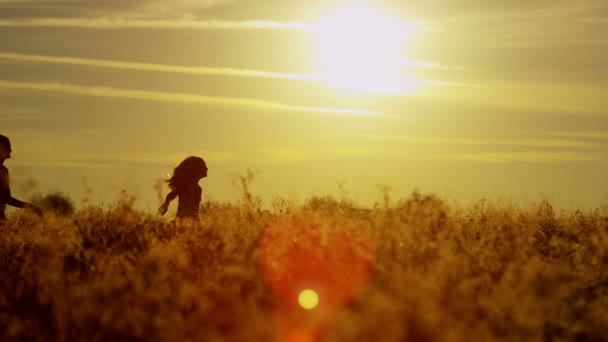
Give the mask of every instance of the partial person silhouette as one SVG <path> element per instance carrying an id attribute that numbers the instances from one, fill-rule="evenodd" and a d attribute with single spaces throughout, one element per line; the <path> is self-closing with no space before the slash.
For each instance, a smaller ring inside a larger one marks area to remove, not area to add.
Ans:
<path id="1" fill-rule="evenodd" d="M 11 194 L 10 187 L 9 174 L 8 170 L 4 165 L 4 161 L 10 158 L 12 150 L 9 138 L 3 135 L 0 135 L 0 223 L 6 220 L 5 211 L 7 205 L 13 206 L 13 207 L 29 209 L 33 211 L 40 216 L 42 215 L 42 210 L 37 206 L 30 203 L 24 202 L 14 198 Z"/>
<path id="2" fill-rule="evenodd" d="M 178 205 L 176 217 L 177 221 L 187 220 L 199 222 L 199 210 L 202 194 L 202 190 L 198 183 L 202 178 L 207 177 L 208 168 L 205 162 L 202 158 L 195 156 L 189 156 L 180 163 L 174 170 L 172 177 L 166 180 L 171 191 L 166 197 L 164 202 L 157 211 L 161 215 L 165 215 L 172 200 L 178 197 Z"/>

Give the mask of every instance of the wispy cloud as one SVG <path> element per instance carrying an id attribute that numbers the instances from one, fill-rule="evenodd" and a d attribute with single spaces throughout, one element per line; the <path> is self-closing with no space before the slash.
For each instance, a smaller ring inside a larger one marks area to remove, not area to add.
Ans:
<path id="1" fill-rule="evenodd" d="M 316 151 L 309 150 L 282 147 L 280 148 L 268 148 L 260 149 L 259 153 L 272 159 L 286 161 L 294 161 L 307 160 L 312 158 L 319 154 Z"/>
<path id="2" fill-rule="evenodd" d="M 501 24 L 516 21 L 539 19 L 547 20 L 552 19 L 570 18 L 574 17 L 583 18 L 588 14 L 594 13 L 598 9 L 605 7 L 604 1 L 589 1 L 585 4 L 554 0 L 550 6 L 532 1 L 525 3 L 515 3 L 509 4 L 505 3 L 505 7 L 497 10 L 487 6 L 473 6 L 466 11 L 446 16 L 433 20 L 428 20 L 426 24 L 448 24 L 452 23 L 460 25 L 475 26 L 480 23 L 486 24 L 495 23 Z"/>
<path id="3" fill-rule="evenodd" d="M 58 56 L 36 55 L 7 52 L 0 52 L 0 59 L 21 62 L 26 62 L 60 64 L 92 67 L 97 68 L 107 68 L 125 70 L 146 71 L 195 75 L 217 75 L 235 77 L 244 77 L 278 79 L 286 79 L 302 81 L 311 81 L 325 83 L 329 82 L 328 78 L 321 75 L 290 73 L 286 73 L 258 70 L 223 67 L 213 67 L 183 66 L 163 64 L 146 63 L 122 61 Z M 451 67 L 428 62 L 409 60 L 403 60 L 403 66 L 409 68 L 440 68 L 445 69 Z M 467 84 L 461 84 L 439 81 L 417 80 L 409 80 L 412 84 L 431 86 L 472 86 Z"/>
<path id="4" fill-rule="evenodd" d="M 228 5 L 238 0 L 138 0 L 134 1 L 86 0 L 0 0 L 0 5 L 6 14 L 34 14 L 38 16 L 43 15 L 50 17 L 60 16 L 83 17 L 90 17 L 96 15 L 106 15 L 141 18 L 146 17 L 195 17 L 199 14 L 204 14 L 209 10 L 222 5 Z"/>
<path id="5" fill-rule="evenodd" d="M 426 89 L 425 95 L 439 99 L 447 100 L 457 103 L 472 103 L 487 106 L 506 108 L 540 113 L 555 114 L 571 114 L 578 115 L 585 114 L 606 115 L 605 105 L 608 98 L 605 86 L 585 83 L 572 83 L 541 81 L 536 80 L 526 81 L 513 81 L 499 82 L 488 80 L 477 86 L 459 87 L 440 87 Z"/>
<path id="6" fill-rule="evenodd" d="M 584 19 L 588 23 L 589 23 L 608 24 L 608 17 L 590 16 Z"/>
<path id="7" fill-rule="evenodd" d="M 282 161 L 298 161 L 319 159 L 328 157 L 333 158 L 340 156 L 365 156 L 382 154 L 382 152 L 369 148 L 341 148 L 319 149 L 289 148 L 291 147 L 269 147 L 258 150 L 260 154 L 273 160 Z"/>
<path id="8" fill-rule="evenodd" d="M 563 131 L 561 132 L 550 132 L 549 134 L 556 136 L 576 138 L 600 139 L 608 139 L 608 132 L 606 131 Z"/>
<path id="9" fill-rule="evenodd" d="M 32 159 L 16 160 L 12 162 L 16 165 L 60 168 L 65 167 L 87 168 L 110 167 L 114 167 L 129 164 L 156 164 L 168 166 L 175 166 L 188 155 L 182 154 L 167 154 L 147 153 L 118 154 L 107 154 L 103 155 L 95 154 L 72 154 L 46 155 L 36 159 Z M 191 153 L 193 155 L 203 155 L 206 161 L 221 162 L 229 161 L 235 157 L 234 153 L 224 151 L 198 150 Z"/>
<path id="10" fill-rule="evenodd" d="M 0 19 L 0 27 L 52 27 L 75 28 L 102 29 L 202 29 L 224 30 L 245 29 L 270 29 L 293 30 L 307 30 L 310 25 L 300 22 L 286 22 L 259 20 L 237 21 L 215 20 L 196 20 L 188 19 L 166 20 L 152 20 L 133 19 L 118 17 L 102 17 L 98 18 L 34 18 L 12 19 Z"/>
<path id="11" fill-rule="evenodd" d="M 320 81 L 324 79 L 320 76 L 304 74 L 271 72 L 259 70 L 243 69 L 220 67 L 195 67 L 160 64 L 156 64 L 109 60 L 99 59 L 93 59 L 70 57 L 60 57 L 41 55 L 34 55 L 4 52 L 0 52 L 0 59 L 24 62 L 34 62 L 45 63 L 64 64 L 102 68 L 161 72 L 190 74 L 197 75 L 218 75 L 242 77 L 272 78 L 279 79 L 309 80 Z"/>
<path id="12" fill-rule="evenodd" d="M 497 146 L 513 146 L 526 147 L 549 148 L 583 148 L 602 147 L 606 145 L 585 141 L 569 139 L 539 139 L 535 138 L 493 139 L 450 138 L 395 135 L 357 134 L 355 135 L 329 135 L 329 137 L 340 138 L 376 140 L 400 142 L 407 142 L 425 144 L 458 145 Z"/>
<path id="13" fill-rule="evenodd" d="M 316 107 L 296 106 L 278 102 L 255 99 L 244 98 L 218 97 L 190 94 L 166 92 L 151 91 L 104 87 L 75 85 L 58 83 L 41 83 L 19 82 L 0 80 L 0 88 L 21 90 L 44 91 L 101 97 L 119 98 L 143 100 L 169 102 L 194 103 L 208 105 L 215 105 L 232 106 L 272 110 L 328 114 L 351 115 L 379 115 L 382 113 L 360 109 L 347 109 Z"/>
<path id="14" fill-rule="evenodd" d="M 603 19 L 595 14 L 607 10 L 606 1 L 591 1 L 579 2 L 565 1 L 548 4 L 531 2 L 527 3 L 514 3 L 513 6 L 507 5 L 501 10 L 490 9 L 486 6 L 472 7 L 472 10 L 438 18 L 431 18 L 425 22 L 425 26 L 430 34 L 437 34 L 436 38 L 446 37 L 446 43 L 452 45 L 467 46 L 483 48 L 533 48 L 537 49 L 542 47 L 602 45 L 608 43 L 607 39 L 598 30 L 598 26 L 592 24 L 601 24 Z"/>
<path id="15" fill-rule="evenodd" d="M 319 160 L 326 158 L 346 157 L 350 156 L 382 158 L 390 158 L 396 160 L 425 161 L 453 161 L 495 163 L 556 163 L 579 162 L 608 162 L 608 155 L 577 151 L 561 150 L 557 151 L 511 152 L 494 152 L 446 153 L 404 153 L 394 150 L 367 148 L 335 149 L 309 149 L 282 147 L 273 147 L 257 150 L 260 154 L 273 161 L 288 162 L 298 161 Z"/>
<path id="16" fill-rule="evenodd" d="M 0 109 L 0 122 L 11 122 L 32 121 L 39 120 L 45 117 L 39 114 L 35 114 L 27 110 L 13 109 Z"/>
<path id="17" fill-rule="evenodd" d="M 571 162 L 603 162 L 608 161 L 606 156 L 570 151 L 557 151 L 553 152 L 516 152 L 494 153 L 471 153 L 434 155 L 432 159 L 470 161 L 475 162 L 504 163 L 514 163 L 518 162 L 535 163 L 548 163 Z"/>
<path id="18" fill-rule="evenodd" d="M 160 153 L 140 152 L 136 153 L 99 154 L 92 155 L 88 154 L 63 155 L 50 158 L 50 159 L 68 162 L 94 162 L 117 163 L 144 163 L 165 164 L 178 163 L 189 155 L 181 153 L 166 154 Z M 225 151 L 203 150 L 199 150 L 195 151 L 191 151 L 191 155 L 203 155 L 207 161 L 225 161 L 234 157 L 234 153 Z"/>

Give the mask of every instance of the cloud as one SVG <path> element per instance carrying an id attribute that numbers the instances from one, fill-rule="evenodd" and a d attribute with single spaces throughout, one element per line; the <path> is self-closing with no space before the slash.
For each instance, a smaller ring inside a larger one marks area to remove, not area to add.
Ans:
<path id="1" fill-rule="evenodd" d="M 564 131 L 560 132 L 550 132 L 549 134 L 557 136 L 566 137 L 578 138 L 597 139 L 608 139 L 608 132 L 604 131 Z"/>
<path id="2" fill-rule="evenodd" d="M 191 74 L 196 75 L 218 75 L 242 77 L 251 77 L 300 80 L 311 80 L 319 81 L 323 78 L 319 76 L 305 74 L 283 73 L 247 69 L 208 67 L 194 67 L 160 64 L 155 64 L 132 62 L 97 59 L 92 59 L 69 57 L 59 57 L 40 55 L 33 55 L 3 52 L 0 52 L 0 59 L 24 62 L 32 62 L 62 64 L 85 66 L 103 68 L 161 72 Z"/>
<path id="3" fill-rule="evenodd" d="M 446 84 L 442 87 L 427 88 L 424 95 L 438 99 L 446 100 L 456 103 L 467 103 L 540 113 L 552 113 L 582 115 L 580 114 L 601 115 L 606 115 L 606 86 L 585 83 L 549 82 L 535 80 L 525 81 L 506 81 L 500 82 L 489 80 L 481 83 L 477 86 L 459 87 L 452 87 L 451 84 Z"/>
<path id="4" fill-rule="evenodd" d="M 245 77 L 275 79 L 285 79 L 303 81 L 312 81 L 326 84 L 329 82 L 328 78 L 320 75 L 275 72 L 259 70 L 231 68 L 227 67 L 206 67 L 143 63 L 100 59 L 96 59 L 72 57 L 61 57 L 41 55 L 36 55 L 5 52 L 0 52 L 0 61 L 1 59 L 19 62 L 32 62 L 84 66 L 98 68 L 107 68 L 123 70 L 145 71 L 186 74 L 193 75 L 217 75 L 235 77 Z M 407 60 L 403 64 L 409 68 L 449 68 L 448 66 L 419 61 Z M 472 86 L 470 85 L 460 84 L 436 81 L 420 80 L 410 80 L 409 82 L 420 85 L 433 86 Z"/>
<path id="5" fill-rule="evenodd" d="M 69 84 L 55 83 L 41 83 L 19 82 L 0 80 L 0 88 L 20 90 L 43 91 L 55 92 L 78 95 L 84 95 L 100 97 L 118 98 L 142 100 L 167 102 L 192 103 L 207 105 L 217 105 L 243 107 L 256 109 L 316 113 L 323 114 L 350 115 L 379 115 L 382 113 L 360 109 L 346 109 L 315 107 L 310 107 L 290 105 L 278 102 L 255 99 L 243 98 L 218 97 L 190 94 L 127 89 L 106 87 L 73 85 Z"/>
<path id="6" fill-rule="evenodd" d="M 308 160 L 316 156 L 318 152 L 310 150 L 298 149 L 282 147 L 280 148 L 268 148 L 260 149 L 258 152 L 270 158 L 275 160 L 288 161 L 295 161 Z"/>
<path id="7" fill-rule="evenodd" d="M 608 17 L 588 16 L 590 17 L 585 18 L 586 22 L 589 23 L 608 24 Z"/>
<path id="8" fill-rule="evenodd" d="M 168 154 L 148 153 L 131 153 L 127 154 L 97 154 L 93 155 L 83 154 L 74 154 L 46 155 L 34 160 L 16 160 L 12 163 L 16 165 L 47 167 L 59 168 L 64 167 L 89 168 L 108 167 L 114 167 L 126 164 L 158 164 L 168 166 L 175 166 L 188 155 L 181 153 Z M 198 150 L 188 154 L 203 156 L 207 162 L 223 162 L 231 160 L 235 157 L 234 153 L 225 151 Z"/>
<path id="9" fill-rule="evenodd" d="M 514 163 L 518 162 L 537 163 L 581 162 L 606 162 L 608 159 L 604 156 L 596 155 L 588 153 L 582 153 L 570 151 L 558 151 L 554 152 L 528 152 L 484 153 L 474 153 L 452 154 L 434 155 L 431 159 L 448 160 L 455 160 L 477 162 L 502 163 Z"/>
<path id="10" fill-rule="evenodd" d="M 100 154 L 90 155 L 87 154 L 81 155 L 56 156 L 51 159 L 66 162 L 82 162 L 105 163 L 142 163 L 165 164 L 178 163 L 188 156 L 183 153 L 167 153 L 163 154 L 159 153 L 154 153 L 144 152 L 142 153 L 125 153 L 98 155 Z M 195 151 L 188 155 L 196 155 L 204 156 L 204 159 L 208 161 L 226 161 L 232 159 L 235 153 L 224 151 L 202 150 Z"/>
<path id="11" fill-rule="evenodd" d="M 317 160 L 328 158 L 334 159 L 341 156 L 357 156 L 390 158 L 394 160 L 427 161 L 455 161 L 497 163 L 555 163 L 578 162 L 604 162 L 608 161 L 607 155 L 568 150 L 535 152 L 497 152 L 479 153 L 475 152 L 469 153 L 403 153 L 395 150 L 367 148 L 356 148 L 342 149 L 338 148 L 322 149 L 307 149 L 283 147 L 272 147 L 258 150 L 258 152 L 270 160 L 286 162 Z"/>
<path id="12" fill-rule="evenodd" d="M 169 1 L 163 0 L 69 0 L 0 0 L 0 7 L 6 15 L 35 15 L 87 17 L 103 15 L 144 18 L 149 17 L 193 17 L 202 12 L 218 7 L 236 2 L 236 0 L 173 0 Z"/>
<path id="13" fill-rule="evenodd" d="M 559 2 L 555 1 L 550 4 L 544 3 L 537 3 L 523 4 L 519 2 L 514 2 L 497 11 L 497 6 L 471 6 L 471 10 L 450 15 L 426 20 L 424 24 L 430 34 L 439 38 L 443 37 L 451 45 L 486 48 L 532 48 L 537 49 L 543 47 L 603 45 L 608 42 L 597 24 L 601 24 L 601 20 L 597 20 L 597 13 L 607 12 L 608 7 L 604 1 L 591 1 L 579 2 L 565 1 Z"/>
<path id="14" fill-rule="evenodd" d="M 526 138 L 502 139 L 483 139 L 428 137 L 397 135 L 355 134 L 357 135 L 330 135 L 327 137 L 342 138 L 349 138 L 375 140 L 429 144 L 451 145 L 498 146 L 512 146 L 525 147 L 548 148 L 582 148 L 605 147 L 605 145 L 584 141 L 568 139 L 548 139 Z"/>
<path id="15" fill-rule="evenodd" d="M 269 147 L 267 148 L 259 149 L 258 152 L 272 160 L 285 161 L 300 161 L 327 158 L 334 158 L 338 156 L 371 156 L 369 155 L 377 156 L 384 153 L 383 152 L 368 148 L 341 148 L 319 149 L 308 149 L 284 147 Z"/>
<path id="16" fill-rule="evenodd" d="M 398 152 L 393 153 L 393 157 L 405 160 L 444 160 L 496 163 L 548 163 L 571 162 L 608 162 L 608 155 L 597 152 L 600 148 L 604 150 L 608 145 L 599 143 L 574 139 L 521 138 L 503 139 L 472 139 L 387 135 L 359 134 L 355 135 L 330 135 L 326 137 L 341 138 L 402 142 L 420 144 L 442 145 L 451 147 L 458 146 L 472 146 L 486 148 L 493 146 L 501 149 L 505 147 L 518 148 L 532 148 L 536 151 L 488 152 L 414 153 L 402 154 Z M 586 133 L 567 137 L 581 137 L 586 138 L 590 136 L 608 138 L 608 133 Z M 388 151 L 385 145 L 382 154 L 388 156 Z"/>
<path id="17" fill-rule="evenodd" d="M 31 111 L 23 109 L 0 109 L 0 122 L 15 122 L 30 121 L 34 121 L 44 119 L 44 116 L 40 115 L 41 114 L 36 114 Z"/>
<path id="18" fill-rule="evenodd" d="M 95 18 L 35 18 L 13 19 L 0 19 L 0 27 L 51 27 L 74 28 L 103 29 L 212 29 L 216 30 L 253 29 L 269 29 L 306 30 L 308 26 L 304 23 L 296 22 L 284 22 L 259 20 L 241 21 L 209 20 L 193 20 L 189 19 L 175 20 L 150 20 L 132 19 L 117 17 L 99 17 Z"/>

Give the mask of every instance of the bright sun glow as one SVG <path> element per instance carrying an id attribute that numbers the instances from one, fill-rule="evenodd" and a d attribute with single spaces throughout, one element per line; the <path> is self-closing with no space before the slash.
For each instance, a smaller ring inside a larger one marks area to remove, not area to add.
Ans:
<path id="1" fill-rule="evenodd" d="M 302 308 L 309 310 L 311 310 L 315 308 L 318 304 L 319 300 L 319 298 L 316 292 L 310 289 L 306 289 L 301 292 L 300 293 L 298 297 L 298 302 Z"/>
<path id="2" fill-rule="evenodd" d="M 354 3 L 329 13 L 313 26 L 319 42 L 318 55 L 320 67 L 329 84 L 339 89 L 355 92 L 393 94 L 411 94 L 415 93 L 416 80 L 407 75 L 407 70 L 405 60 L 402 55 L 403 51 L 416 28 L 412 25 L 403 22 L 378 8 L 362 3 Z"/>

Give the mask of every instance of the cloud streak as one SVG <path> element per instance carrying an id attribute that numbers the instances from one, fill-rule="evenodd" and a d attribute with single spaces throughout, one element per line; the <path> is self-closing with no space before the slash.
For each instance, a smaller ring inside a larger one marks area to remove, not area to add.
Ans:
<path id="1" fill-rule="evenodd" d="M 16 165 L 59 168 L 64 167 L 90 168 L 107 167 L 114 167 L 129 164 L 156 164 L 168 166 L 175 166 L 188 155 L 186 154 L 163 154 L 155 153 L 142 152 L 138 153 L 106 154 L 70 154 L 66 153 L 58 155 L 44 155 L 34 159 L 16 160 L 12 162 Z M 206 161 L 221 162 L 226 162 L 234 159 L 236 155 L 232 152 L 203 150 L 205 151 L 196 150 L 189 154 L 194 155 L 204 155 Z"/>
<path id="2" fill-rule="evenodd" d="M 475 10 L 425 21 L 425 26 L 430 33 L 436 35 L 435 39 L 447 38 L 447 44 L 460 46 L 498 49 L 523 48 L 538 49 L 542 47 L 587 46 L 605 45 L 608 41 L 602 33 L 602 17 L 596 14 L 606 11 L 607 7 L 604 1 L 596 1 L 576 2 L 569 1 L 560 3 L 542 4 L 527 4 L 519 3 L 511 9 L 506 8 L 500 11 L 480 8 Z"/>
<path id="3" fill-rule="evenodd" d="M 427 91 L 425 95 L 444 100 L 463 103 L 465 102 L 511 109 L 550 114 L 569 114 L 580 115 L 585 114 L 606 116 L 605 104 L 607 98 L 605 86 L 592 84 L 539 81 L 532 80 L 527 82 L 521 81 L 508 81 L 504 82 L 488 81 L 482 82 L 479 86 L 457 87 L 436 87 Z"/>
<path id="4" fill-rule="evenodd" d="M 260 70 L 231 68 L 227 67 L 211 67 L 183 66 L 164 64 L 145 63 L 98 59 L 24 54 L 8 52 L 0 52 L 0 59 L 8 60 L 18 62 L 48 63 L 53 64 L 73 65 L 97 68 L 105 68 L 136 71 L 147 71 L 169 73 L 175 73 L 193 75 L 215 75 L 235 77 L 265 78 L 268 79 L 283 79 L 303 81 L 310 81 L 322 83 L 328 83 L 329 79 L 320 75 L 276 72 Z M 451 67 L 427 62 L 408 60 L 403 60 L 403 66 L 410 68 L 419 68 L 423 69 L 436 68 L 446 69 Z M 437 86 L 472 86 L 469 84 L 460 84 L 441 81 L 417 80 L 407 81 L 418 85 Z"/>
<path id="5" fill-rule="evenodd" d="M 163 0 L 123 0 L 117 1 L 105 0 L 0 0 L 0 6 L 7 14 L 32 16 L 61 17 L 87 17 L 103 15 L 135 18 L 184 17 L 194 18 L 199 14 L 205 14 L 208 10 L 235 2 L 236 0 L 173 0 L 169 1 Z"/>
<path id="6" fill-rule="evenodd" d="M 308 149 L 284 147 L 270 147 L 258 150 L 257 152 L 272 160 L 281 161 L 299 161 L 329 158 L 355 156 L 376 156 L 385 153 L 374 149 L 366 148 L 342 148 L 320 149 Z"/>
<path id="7" fill-rule="evenodd" d="M 179 93 L 138 90 L 107 87 L 74 85 L 70 84 L 54 83 L 13 82 L 13 81 L 0 80 L 0 89 L 6 89 L 39 91 L 56 92 L 68 94 L 93 96 L 98 97 L 132 99 L 153 101 L 187 103 L 193 103 L 207 105 L 217 105 L 243 107 L 255 109 L 302 112 L 325 114 L 348 115 L 379 115 L 382 113 L 360 109 L 346 109 L 315 107 L 298 106 L 286 104 L 278 102 L 246 98 L 216 97 L 200 95 Z"/>
<path id="8" fill-rule="evenodd" d="M 434 159 L 455 160 L 477 162 L 504 163 L 514 163 L 518 162 L 539 163 L 575 162 L 603 162 L 607 161 L 606 157 L 587 153 L 582 153 L 570 151 L 557 151 L 553 152 L 516 152 L 494 153 L 474 153 L 456 154 L 436 155 Z"/>
<path id="9" fill-rule="evenodd" d="M 371 158 L 384 158 L 389 157 L 393 159 L 416 161 L 455 161 L 505 164 L 510 163 L 558 163 L 581 162 L 608 162 L 608 156 L 600 154 L 568 150 L 523 152 L 489 152 L 453 153 L 412 153 L 404 154 L 397 151 L 392 151 L 384 149 L 361 148 L 317 150 L 282 147 L 261 149 L 258 152 L 273 161 L 291 162 L 317 160 L 328 158 L 355 156 Z"/>
<path id="10" fill-rule="evenodd" d="M 251 77 L 281 79 L 303 80 L 320 81 L 324 79 L 320 76 L 304 74 L 272 72 L 268 71 L 219 67 L 194 67 L 160 64 L 155 64 L 97 59 L 93 59 L 69 57 L 60 57 L 40 55 L 34 55 L 4 52 L 0 52 L 0 59 L 23 62 L 32 62 L 74 65 L 101 68 L 107 68 L 127 70 L 190 74 L 195 75 L 217 75 L 243 77 Z"/>
<path id="11" fill-rule="evenodd" d="M 401 136 L 395 135 L 356 134 L 358 135 L 330 135 L 330 137 L 345 138 L 349 138 L 386 141 L 405 142 L 428 144 L 453 145 L 494 146 L 512 146 L 525 147 L 548 148 L 584 148 L 605 147 L 605 145 L 590 142 L 567 139 L 523 139 L 519 138 L 513 139 L 469 139 L 451 138 L 429 137 Z"/>
<path id="12" fill-rule="evenodd" d="M 30 121 L 34 121 L 39 120 L 44 118 L 44 116 L 37 114 L 31 111 L 18 108 L 8 108 L 4 109 L 0 108 L 0 122 L 15 122 Z"/>
<path id="13" fill-rule="evenodd" d="M 300 22 L 286 22 L 263 20 L 229 21 L 223 20 L 193 20 L 189 19 L 169 20 L 152 20 L 130 19 L 118 17 L 102 17 L 98 18 L 35 18 L 13 19 L 0 19 L 0 27 L 50 27 L 73 28 L 104 29 L 193 29 L 216 30 L 244 30 L 255 29 L 306 30 L 310 29 L 309 24 Z"/>
<path id="14" fill-rule="evenodd" d="M 608 139 L 608 132 L 594 131 L 565 131 L 561 132 L 554 132 L 548 133 L 555 136 L 556 136 L 576 138 L 597 139 Z"/>

